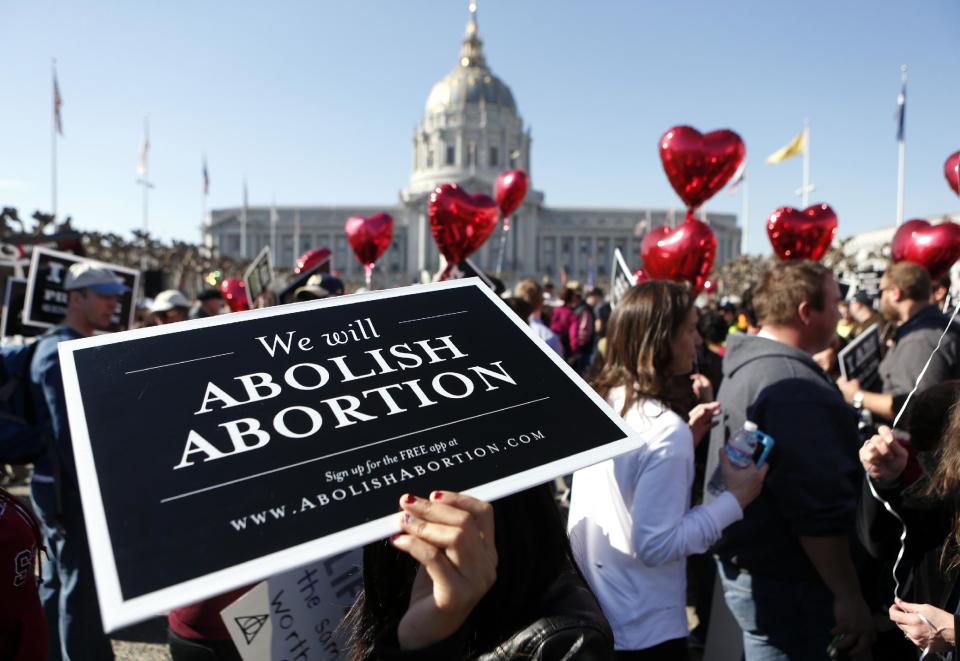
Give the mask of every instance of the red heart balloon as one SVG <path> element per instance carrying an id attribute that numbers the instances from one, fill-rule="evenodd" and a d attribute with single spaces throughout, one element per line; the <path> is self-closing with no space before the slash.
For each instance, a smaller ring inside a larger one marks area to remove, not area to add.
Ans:
<path id="1" fill-rule="evenodd" d="M 690 284 L 695 294 L 700 292 L 708 278 L 716 258 L 717 240 L 711 229 L 704 223 L 688 215 L 685 222 L 674 228 L 659 226 L 650 230 L 641 243 L 641 255 L 646 273 L 652 278 L 685 281 Z"/>
<path id="2" fill-rule="evenodd" d="M 690 209 L 695 209 L 724 187 L 739 167 L 745 156 L 745 146 L 739 135 L 729 130 L 719 130 L 704 134 L 689 126 L 678 126 L 670 129 L 660 138 L 659 149 L 664 170 L 673 188 Z"/>
<path id="3" fill-rule="evenodd" d="M 641 283 L 650 281 L 650 278 L 647 274 L 643 268 L 638 268 L 633 275 L 633 284 L 636 285 Z"/>
<path id="4" fill-rule="evenodd" d="M 447 260 L 449 265 L 457 264 L 480 248 L 494 230 L 498 221 L 498 210 L 496 202 L 489 196 L 484 194 L 471 195 L 455 184 L 444 184 L 437 187 L 429 198 L 428 211 L 432 233 L 439 250 Z"/>
<path id="5" fill-rule="evenodd" d="M 221 292 L 228 306 L 232 312 L 242 311 L 250 309 L 244 281 L 236 278 L 225 278 L 220 285 Z"/>
<path id="6" fill-rule="evenodd" d="M 960 151 L 957 151 L 948 157 L 944 165 L 944 173 L 949 186 L 960 196 Z"/>
<path id="7" fill-rule="evenodd" d="M 293 270 L 293 274 L 299 274 L 309 272 L 317 266 L 330 259 L 331 255 L 331 251 L 327 248 L 314 248 L 309 251 L 296 260 L 295 266 Z"/>
<path id="8" fill-rule="evenodd" d="M 834 211 L 827 204 L 815 204 L 801 211 L 790 207 L 780 207 L 768 217 L 767 232 L 774 251 L 781 260 L 803 259 L 820 260 L 826 253 L 838 229 L 838 220 Z"/>
<path id="9" fill-rule="evenodd" d="M 925 220 L 915 219 L 903 223 L 894 234 L 891 249 L 891 255 L 894 263 L 905 261 L 913 262 L 926 268 L 932 278 L 936 279 L 947 272 L 960 256 L 960 225 L 948 221 L 934 225 Z"/>
<path id="10" fill-rule="evenodd" d="M 372 266 L 377 260 L 388 248 L 392 240 L 394 220 L 390 215 L 383 212 L 378 212 L 368 217 L 356 216 L 350 217 L 345 224 L 345 231 L 348 240 L 358 260 L 365 266 Z"/>
<path id="11" fill-rule="evenodd" d="M 523 169 L 516 169 L 501 173 L 496 180 L 494 187 L 494 197 L 504 217 L 504 230 L 509 232 L 509 217 L 521 206 L 529 187 L 529 178 Z"/>

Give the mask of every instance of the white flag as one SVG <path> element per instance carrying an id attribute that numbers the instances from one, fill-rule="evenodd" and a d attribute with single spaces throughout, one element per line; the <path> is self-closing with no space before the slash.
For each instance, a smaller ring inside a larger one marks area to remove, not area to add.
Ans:
<path id="1" fill-rule="evenodd" d="M 140 177 L 145 178 L 147 171 L 147 159 L 149 147 L 149 134 L 148 123 L 145 119 L 144 126 L 144 133 L 137 170 Z"/>

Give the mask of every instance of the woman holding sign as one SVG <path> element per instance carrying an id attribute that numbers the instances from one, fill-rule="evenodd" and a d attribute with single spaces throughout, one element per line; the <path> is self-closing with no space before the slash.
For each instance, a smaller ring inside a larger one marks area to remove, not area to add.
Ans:
<path id="1" fill-rule="evenodd" d="M 742 509 L 760 494 L 766 468 L 735 469 L 722 453 L 721 464 L 728 490 L 706 505 L 690 509 L 691 488 L 694 477 L 694 445 L 711 429 L 719 404 L 700 404 L 691 411 L 688 422 L 672 411 L 668 387 L 671 376 L 692 372 L 698 344 L 697 314 L 687 289 L 676 283 L 651 280 L 631 288 L 618 303 L 609 321 L 605 362 L 593 386 L 626 421 L 643 441 L 639 450 L 579 471 L 574 476 L 568 529 L 574 552 L 612 627 L 618 659 L 685 659 L 687 654 L 686 583 L 686 556 L 705 552 L 720 536 L 724 528 L 742 517 Z"/>
<path id="2" fill-rule="evenodd" d="M 492 504 L 458 493 L 436 490 L 426 499 L 407 494 L 401 498 L 400 531 L 389 540 L 364 548 L 364 589 L 347 616 L 354 661 L 408 659 L 447 661 L 453 659 L 549 661 L 574 658 L 584 661 L 612 659 L 612 635 L 596 600 L 577 571 L 556 505 L 547 486 L 540 486 L 504 498 Z"/>

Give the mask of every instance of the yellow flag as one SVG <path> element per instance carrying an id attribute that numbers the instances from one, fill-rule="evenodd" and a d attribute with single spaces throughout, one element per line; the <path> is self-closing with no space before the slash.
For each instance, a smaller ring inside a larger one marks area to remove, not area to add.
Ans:
<path id="1" fill-rule="evenodd" d="M 766 164 L 774 164 L 782 162 L 798 155 L 806 153 L 807 147 L 807 132 L 804 128 L 799 134 L 786 145 L 769 156 L 766 160 Z"/>

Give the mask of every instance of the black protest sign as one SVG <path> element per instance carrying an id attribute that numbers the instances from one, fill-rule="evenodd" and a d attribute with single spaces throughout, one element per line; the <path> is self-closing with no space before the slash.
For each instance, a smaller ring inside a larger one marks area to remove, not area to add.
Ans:
<path id="1" fill-rule="evenodd" d="M 248 299 L 251 304 L 264 292 L 268 290 L 273 280 L 273 270 L 270 247 L 266 246 L 251 263 L 244 275 L 245 287 Z"/>
<path id="2" fill-rule="evenodd" d="M 139 283 L 139 270 L 83 258 L 72 254 L 55 251 L 40 247 L 35 247 L 32 253 L 27 285 L 24 313 L 24 322 L 46 328 L 51 327 L 61 322 L 67 312 L 68 294 L 64 288 L 69 267 L 77 262 L 86 262 L 109 269 L 126 285 L 129 290 L 118 298 L 117 312 L 113 315 L 112 324 L 107 330 L 112 332 L 130 328 L 135 311 L 134 300 Z"/>
<path id="3" fill-rule="evenodd" d="M 842 376 L 849 380 L 856 379 L 860 381 L 861 388 L 869 390 L 879 381 L 879 367 L 881 360 L 881 341 L 878 324 L 873 324 L 841 350 L 838 355 L 838 361 Z"/>
<path id="4" fill-rule="evenodd" d="M 27 280 L 23 278 L 6 277 L 4 300 L 0 321 L 0 337 L 10 337 L 18 335 L 28 337 L 39 335 L 46 331 L 46 327 L 27 324 L 23 322 L 23 314 L 26 292 Z"/>
<path id="5" fill-rule="evenodd" d="M 619 248 L 615 248 L 611 271 L 611 275 L 610 294 L 609 298 L 611 309 L 615 307 L 627 290 L 634 285 L 634 276 L 629 270 Z"/>
<path id="6" fill-rule="evenodd" d="M 467 491 L 480 498 L 496 499 L 637 447 L 622 422 L 587 385 L 478 279 L 464 279 L 262 309 L 61 343 L 60 355 L 80 487 L 105 626 L 111 629 L 389 535 L 396 530 L 398 500 L 403 493 L 427 494 L 436 489 Z"/>

